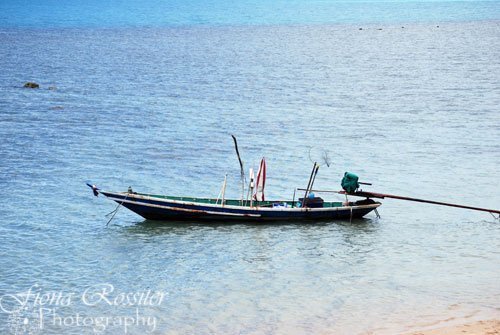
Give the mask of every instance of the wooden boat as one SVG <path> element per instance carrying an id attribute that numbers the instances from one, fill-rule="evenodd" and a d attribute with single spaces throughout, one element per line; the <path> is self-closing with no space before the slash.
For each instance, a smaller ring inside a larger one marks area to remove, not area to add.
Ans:
<path id="1" fill-rule="evenodd" d="M 462 205 L 438 201 L 421 199 L 403 196 L 371 192 L 367 192 L 360 189 L 360 185 L 372 185 L 358 181 L 358 176 L 352 173 L 346 172 L 341 182 L 343 191 L 317 191 L 312 188 L 320 166 L 317 162 L 314 162 L 307 187 L 303 189 L 298 188 L 294 191 L 305 191 L 303 197 L 295 201 L 295 192 L 292 200 L 265 200 L 264 193 L 266 166 L 265 161 L 263 157 L 255 182 L 252 168 L 250 171 L 250 180 L 246 199 L 244 199 L 245 189 L 245 179 L 243 167 L 238 148 L 236 139 L 233 135 L 234 143 L 240 166 L 242 192 L 240 200 L 230 199 L 225 199 L 226 177 L 218 198 L 201 198 L 158 195 L 134 192 L 129 186 L 128 192 L 113 192 L 101 190 L 94 185 L 87 184 L 92 189 L 95 196 L 102 194 L 119 204 L 108 224 L 112 219 L 121 205 L 125 207 L 146 219 L 153 220 L 178 220 L 217 221 L 226 222 L 232 221 L 251 222 L 272 221 L 315 220 L 328 219 L 328 220 L 361 218 L 374 210 L 378 218 L 377 208 L 382 205 L 372 198 L 388 198 L 461 208 L 486 212 L 500 217 L 500 210 L 489 209 Z M 334 193 L 346 195 L 345 202 L 325 202 L 321 197 L 315 197 L 313 192 Z M 355 202 L 349 201 L 347 195 L 366 198 Z M 325 163 L 329 166 L 326 155 Z"/>
<path id="2" fill-rule="evenodd" d="M 242 192 L 240 200 L 230 199 L 225 199 L 225 194 L 227 175 L 224 179 L 222 189 L 217 198 L 201 198 L 158 195 L 134 192 L 129 186 L 128 192 L 113 192 L 101 190 L 94 185 L 87 184 L 92 189 L 95 196 L 102 194 L 119 204 L 114 214 L 121 205 L 149 220 L 196 220 L 201 221 L 218 220 L 223 222 L 234 221 L 289 221 L 294 220 L 347 219 L 360 218 L 377 209 L 382 204 L 368 198 L 364 200 L 353 202 L 349 202 L 346 195 L 346 202 L 325 202 L 321 197 L 315 197 L 311 191 L 320 165 L 315 161 L 303 197 L 295 201 L 295 192 L 292 200 L 265 200 L 264 191 L 266 176 L 266 166 L 265 157 L 261 160 L 256 180 L 252 168 L 250 171 L 247 197 L 244 200 L 245 188 L 245 178 L 243 165 L 239 152 L 236 137 L 232 135 L 240 166 Z M 356 183 L 358 178 L 353 174 Z"/>
<path id="3" fill-rule="evenodd" d="M 148 220 L 186 220 L 209 221 L 219 220 L 223 222 L 232 221 L 275 221 L 335 219 L 344 219 L 348 220 L 362 217 L 379 207 L 381 203 L 368 199 L 352 202 L 324 202 L 321 198 L 311 197 L 305 202 L 310 205 L 302 206 L 303 198 L 296 201 L 285 201 L 281 200 L 267 201 L 257 201 L 251 202 L 238 200 L 206 198 L 178 197 L 131 192 L 115 192 L 103 191 L 92 185 L 88 185 L 93 188 L 95 194 L 101 194 L 134 212 Z"/>

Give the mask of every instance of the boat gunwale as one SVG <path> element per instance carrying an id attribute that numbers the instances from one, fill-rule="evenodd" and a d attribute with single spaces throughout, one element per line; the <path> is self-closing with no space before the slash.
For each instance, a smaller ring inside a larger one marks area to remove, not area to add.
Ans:
<path id="1" fill-rule="evenodd" d="M 222 215 L 227 213 L 219 210 L 222 209 L 226 209 L 253 212 L 260 211 L 300 213 L 303 212 L 327 212 L 340 211 L 342 210 L 378 208 L 381 204 L 380 202 L 375 202 L 371 204 L 348 206 L 338 206 L 313 208 L 309 207 L 286 207 L 282 206 L 274 207 L 264 207 L 256 206 L 252 207 L 248 206 L 239 206 L 215 204 L 194 202 L 169 199 L 152 195 L 148 195 L 136 193 L 103 191 L 99 192 L 114 201 L 138 204 L 138 201 L 131 201 L 127 199 L 149 200 L 181 205 L 211 207 L 209 208 L 219 209 L 213 214 Z M 197 211 L 192 209 L 188 209 L 180 207 L 164 206 L 142 202 L 140 202 L 141 205 L 160 208 L 166 208 L 174 210 Z M 276 203 L 284 202 L 288 202 L 290 201 L 276 200 Z M 198 210 L 201 212 L 210 212 L 205 210 Z M 202 199 L 212 199 L 210 198 L 199 198 Z M 228 213 L 231 214 L 237 214 L 235 213 Z"/>

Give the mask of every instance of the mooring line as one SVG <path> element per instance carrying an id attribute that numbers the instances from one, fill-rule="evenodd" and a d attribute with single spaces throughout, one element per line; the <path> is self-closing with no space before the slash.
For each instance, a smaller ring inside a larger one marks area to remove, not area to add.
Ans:
<path id="1" fill-rule="evenodd" d="M 489 215 L 492 215 L 495 220 L 499 220 L 500 222 L 500 213 L 497 218 L 492 212 L 488 212 L 491 214 Z"/>
<path id="2" fill-rule="evenodd" d="M 115 210 L 105 215 L 106 217 L 110 215 L 112 213 L 113 213 L 112 217 L 109 220 L 106 225 L 107 227 L 112 220 L 118 211 L 120 207 L 123 203 L 123 202 L 127 200 L 129 194 L 127 193 L 126 197 L 119 203 Z"/>

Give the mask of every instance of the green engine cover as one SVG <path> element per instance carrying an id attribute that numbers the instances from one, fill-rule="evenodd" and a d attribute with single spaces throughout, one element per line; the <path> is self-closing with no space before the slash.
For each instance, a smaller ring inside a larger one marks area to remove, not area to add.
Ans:
<path id="1" fill-rule="evenodd" d="M 354 174 L 349 172 L 345 172 L 344 176 L 341 182 L 341 185 L 344 190 L 348 193 L 353 193 L 359 188 L 358 177 L 358 176 Z"/>

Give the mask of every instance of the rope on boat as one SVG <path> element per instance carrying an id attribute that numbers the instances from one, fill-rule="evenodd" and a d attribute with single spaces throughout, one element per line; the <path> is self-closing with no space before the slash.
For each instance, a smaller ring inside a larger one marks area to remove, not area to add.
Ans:
<path id="1" fill-rule="evenodd" d="M 500 213 L 497 218 L 492 212 L 488 212 L 493 216 L 493 218 L 500 221 Z"/>
<path id="2" fill-rule="evenodd" d="M 108 226 L 110 222 L 111 222 L 118 211 L 120 207 L 123 203 L 126 199 L 127 200 L 129 193 L 127 193 L 126 197 L 123 199 L 113 211 L 105 215 L 105 217 L 106 217 L 113 213 L 112 217 L 109 220 L 106 225 L 107 226 Z"/>

